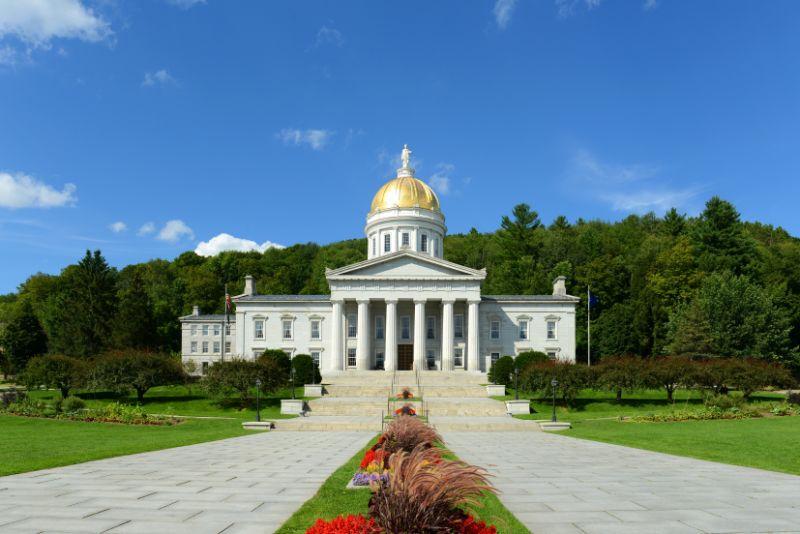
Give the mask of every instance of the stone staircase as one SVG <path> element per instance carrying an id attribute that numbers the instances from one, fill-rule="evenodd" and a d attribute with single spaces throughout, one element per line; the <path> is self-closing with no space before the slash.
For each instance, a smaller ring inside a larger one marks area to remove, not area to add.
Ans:
<path id="1" fill-rule="evenodd" d="M 485 386 L 488 381 L 485 373 L 426 371 L 418 373 L 411 371 L 386 372 L 376 371 L 348 371 L 324 377 L 323 396 L 308 401 L 306 415 L 293 419 L 275 420 L 276 430 L 371 430 L 377 432 L 382 431 L 384 417 L 404 405 L 403 401 L 388 402 L 406 389 L 414 395 L 410 402 L 420 415 L 428 416 L 430 423 L 439 430 L 540 430 L 534 422 L 515 419 L 507 415 L 505 403 L 488 398 Z"/>

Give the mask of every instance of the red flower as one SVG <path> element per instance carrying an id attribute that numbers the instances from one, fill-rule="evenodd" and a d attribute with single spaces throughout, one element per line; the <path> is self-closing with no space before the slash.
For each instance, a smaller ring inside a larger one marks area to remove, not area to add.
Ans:
<path id="1" fill-rule="evenodd" d="M 360 464 L 360 469 L 364 469 L 371 463 L 376 460 L 376 453 L 374 449 L 369 449 L 365 454 Z"/>
<path id="2" fill-rule="evenodd" d="M 496 534 L 497 530 L 494 526 L 489 526 L 483 521 L 477 521 L 473 516 L 468 516 L 461 520 L 458 520 L 454 525 L 456 530 L 454 530 L 460 534 Z"/>
<path id="3" fill-rule="evenodd" d="M 345 517 L 339 516 L 328 522 L 318 519 L 314 525 L 306 531 L 306 534 L 370 534 L 382 532 L 373 519 L 368 519 L 360 515 L 349 515 Z"/>

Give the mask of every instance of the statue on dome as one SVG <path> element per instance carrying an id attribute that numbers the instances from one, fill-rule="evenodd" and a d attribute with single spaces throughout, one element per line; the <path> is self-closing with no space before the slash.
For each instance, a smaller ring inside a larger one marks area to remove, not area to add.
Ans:
<path id="1" fill-rule="evenodd" d="M 410 169 L 410 156 L 412 152 L 409 148 L 407 144 L 405 144 L 401 154 L 402 168 L 406 169 Z"/>

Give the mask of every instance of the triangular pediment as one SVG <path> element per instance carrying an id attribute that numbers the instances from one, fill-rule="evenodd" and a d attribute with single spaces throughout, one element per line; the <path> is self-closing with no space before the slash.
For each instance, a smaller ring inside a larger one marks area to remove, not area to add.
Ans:
<path id="1" fill-rule="evenodd" d="M 437 258 L 412 252 L 404 251 L 386 255 L 336 269 L 326 271 L 327 279 L 360 279 L 364 278 L 385 279 L 469 279 L 483 280 L 486 275 L 485 270 L 476 270 Z"/>

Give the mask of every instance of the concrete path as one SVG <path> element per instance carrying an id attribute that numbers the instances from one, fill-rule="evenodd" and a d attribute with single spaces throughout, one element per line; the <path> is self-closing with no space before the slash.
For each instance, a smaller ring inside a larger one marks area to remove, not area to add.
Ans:
<path id="1" fill-rule="evenodd" d="M 373 432 L 314 432 L 292 433 L 269 432 L 195 445 L 96 461 L 0 478 L 0 533 L 81 532 L 198 534 L 213 533 L 273 532 L 316 492 L 321 483 L 374 436 Z"/>
<path id="2" fill-rule="evenodd" d="M 464 460 L 487 469 L 494 475 L 493 483 L 501 491 L 500 500 L 535 534 L 608 533 L 612 534 L 800 532 L 800 477 L 772 472 L 697 460 L 544 433 L 492 432 L 445 432 L 443 436 L 450 448 Z"/>

